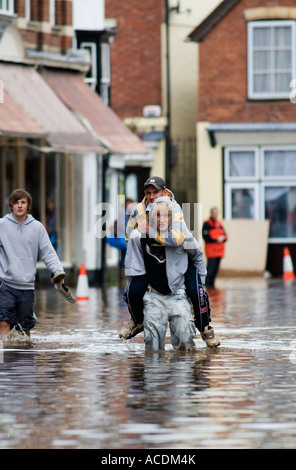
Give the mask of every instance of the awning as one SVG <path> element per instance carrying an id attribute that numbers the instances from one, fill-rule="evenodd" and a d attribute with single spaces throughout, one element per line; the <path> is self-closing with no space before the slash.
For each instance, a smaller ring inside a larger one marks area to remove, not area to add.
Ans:
<path id="1" fill-rule="evenodd" d="M 206 127 L 209 135 L 211 146 L 215 147 L 217 143 L 221 146 L 240 145 L 289 145 L 287 144 L 296 145 L 296 122 L 258 122 L 256 123 L 211 123 Z"/>
<path id="2" fill-rule="evenodd" d="M 46 131 L 33 119 L 18 105 L 14 102 L 5 88 L 4 87 L 3 94 L 3 100 L 0 104 L 0 135 L 11 136 L 17 136 L 29 138 L 44 138 L 46 135 Z"/>
<path id="3" fill-rule="evenodd" d="M 101 153 L 105 151 L 98 141 L 92 136 L 75 116 L 64 104 L 40 75 L 33 67 L 29 66 L 6 63 L 0 63 L 0 79 L 2 80 L 6 97 L 8 93 L 11 100 L 7 102 L 7 108 L 13 109 L 19 111 L 19 120 L 23 117 L 23 126 L 33 126 L 33 122 L 39 128 L 39 132 L 45 132 L 47 140 L 54 151 L 77 152 L 95 151 Z M 30 117 L 26 125 L 26 115 Z M 17 128 L 21 131 L 21 127 Z"/>
<path id="4" fill-rule="evenodd" d="M 128 129 L 110 107 L 104 104 L 102 100 L 84 81 L 80 74 L 73 72 L 57 71 L 49 69 L 42 69 L 41 75 L 57 94 L 64 103 L 77 116 L 90 132 L 102 142 L 109 150 L 112 154 L 129 154 L 148 155 L 149 151 L 139 138 Z"/>

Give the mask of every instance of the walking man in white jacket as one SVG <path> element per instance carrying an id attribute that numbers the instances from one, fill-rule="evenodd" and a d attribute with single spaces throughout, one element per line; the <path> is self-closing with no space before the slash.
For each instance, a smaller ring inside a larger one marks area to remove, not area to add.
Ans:
<path id="1" fill-rule="evenodd" d="M 30 330 L 36 325 L 36 317 L 33 310 L 35 303 L 35 286 L 36 266 L 39 254 L 48 270 L 52 273 L 52 281 L 57 289 L 63 294 L 66 299 L 71 302 L 75 301 L 69 289 L 63 285 L 65 274 L 60 261 L 50 241 L 46 230 L 42 223 L 36 220 L 29 214 L 32 204 L 32 197 L 28 192 L 22 189 L 17 189 L 10 194 L 9 201 L 10 213 L 0 219 L 0 338 L 5 339 L 10 330 L 14 327 L 30 336 Z"/>

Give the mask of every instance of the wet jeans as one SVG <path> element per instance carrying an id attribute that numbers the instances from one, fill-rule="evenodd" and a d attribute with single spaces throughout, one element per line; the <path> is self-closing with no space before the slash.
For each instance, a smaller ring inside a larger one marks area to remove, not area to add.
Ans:
<path id="1" fill-rule="evenodd" d="M 192 303 L 195 319 L 195 325 L 200 332 L 204 331 L 204 328 L 209 325 L 211 320 L 210 315 L 210 306 L 208 296 L 204 289 L 199 275 L 194 265 L 189 262 L 188 264 L 188 268 L 185 274 L 185 282 L 186 292 Z M 123 297 L 128 307 L 131 316 L 135 324 L 143 324 L 143 310 L 144 306 L 143 302 L 143 298 L 148 288 L 148 281 L 146 275 L 141 275 L 139 276 L 133 276 L 129 278 L 128 284 L 124 292 Z"/>
<path id="2" fill-rule="evenodd" d="M 196 332 L 193 317 L 191 313 L 191 306 L 184 289 L 180 289 L 174 294 L 164 295 L 156 292 L 146 291 L 144 298 L 144 332 L 145 350 L 165 350 L 165 343 L 167 327 L 169 322 L 171 339 L 171 343 L 175 349 L 187 349 L 195 346 L 194 339 Z"/>

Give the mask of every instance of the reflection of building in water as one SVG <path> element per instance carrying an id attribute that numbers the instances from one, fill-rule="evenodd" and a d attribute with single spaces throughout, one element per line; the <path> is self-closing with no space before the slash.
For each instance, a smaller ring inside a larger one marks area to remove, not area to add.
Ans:
<path id="1" fill-rule="evenodd" d="M 130 408 L 131 417 L 133 421 L 154 423 L 161 424 L 167 424 L 175 418 L 186 415 L 196 416 L 201 410 L 198 404 L 198 395 L 194 398 L 196 393 L 207 389 L 209 380 L 208 376 L 209 366 L 212 355 L 206 348 L 201 350 L 196 354 L 183 354 L 178 351 L 171 350 L 164 352 L 160 352 L 146 353 L 143 360 L 136 359 L 132 364 L 130 376 L 131 380 L 127 406 Z"/>

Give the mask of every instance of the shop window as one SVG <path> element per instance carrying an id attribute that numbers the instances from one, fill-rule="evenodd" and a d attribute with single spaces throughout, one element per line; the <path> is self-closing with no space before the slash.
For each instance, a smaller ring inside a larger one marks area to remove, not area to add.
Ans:
<path id="1" fill-rule="evenodd" d="M 227 186 L 227 199 L 228 203 L 226 213 L 226 218 L 229 219 L 241 218 L 246 219 L 259 219 L 258 208 L 258 189 L 256 185 L 246 184 L 241 185 L 237 184 L 231 184 Z"/>
<path id="2" fill-rule="evenodd" d="M 261 220 L 268 219 L 270 223 L 270 230 L 269 239 L 270 243 L 295 242 L 296 238 L 296 148 L 290 147 L 258 147 L 247 150 L 247 148 L 225 148 L 225 215 L 227 219 L 242 218 Z"/>

